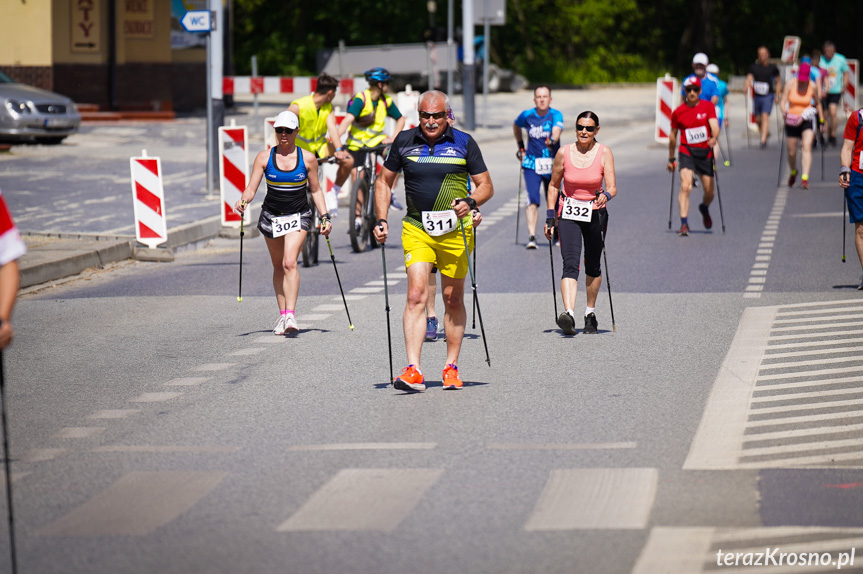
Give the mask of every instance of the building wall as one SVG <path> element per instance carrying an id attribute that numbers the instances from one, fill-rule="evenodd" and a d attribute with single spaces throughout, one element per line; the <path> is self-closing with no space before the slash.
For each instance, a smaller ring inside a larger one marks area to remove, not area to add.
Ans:
<path id="1" fill-rule="evenodd" d="M 25 2 L 8 0 L 0 2 L 0 69 L 15 80 L 51 90 L 52 81 L 51 66 L 52 35 L 51 24 L 52 0 L 29 0 Z"/>

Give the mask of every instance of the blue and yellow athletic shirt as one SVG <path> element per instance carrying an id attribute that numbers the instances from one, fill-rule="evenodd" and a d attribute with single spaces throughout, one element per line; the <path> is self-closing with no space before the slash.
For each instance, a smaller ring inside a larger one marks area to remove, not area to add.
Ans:
<path id="1" fill-rule="evenodd" d="M 535 170 L 535 158 L 554 158 L 560 146 L 559 140 L 550 150 L 545 143 L 546 139 L 552 137 L 552 130 L 555 126 L 564 129 L 563 113 L 551 107 L 545 115 L 539 116 L 535 108 L 531 108 L 522 112 L 515 120 L 515 125 L 528 131 L 528 141 L 522 163 L 522 168 Z M 551 177 L 550 169 L 543 177 Z"/>
<path id="2" fill-rule="evenodd" d="M 302 148 L 297 147 L 296 151 L 298 155 L 297 164 L 293 170 L 285 171 L 278 168 L 275 159 L 276 147 L 273 147 L 267 164 L 264 173 L 267 188 L 267 192 L 262 207 L 276 216 L 303 212 L 310 209 L 306 193 L 308 182 L 306 167 L 303 158 Z"/>
<path id="3" fill-rule="evenodd" d="M 420 127 L 403 131 L 395 138 L 383 166 L 394 172 L 403 171 L 408 213 L 403 219 L 404 223 L 423 229 L 421 215 L 423 211 L 436 211 L 449 210 L 454 199 L 467 197 L 468 181 L 470 176 L 488 172 L 478 145 L 469 134 L 449 127 L 434 145 L 429 145 Z M 462 219 L 466 228 L 470 228 L 471 219 L 469 215 Z"/>

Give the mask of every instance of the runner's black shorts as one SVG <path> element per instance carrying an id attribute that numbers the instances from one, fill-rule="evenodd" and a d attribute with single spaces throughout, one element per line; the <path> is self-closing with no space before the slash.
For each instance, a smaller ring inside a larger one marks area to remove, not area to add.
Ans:
<path id="1" fill-rule="evenodd" d="M 825 98 L 826 104 L 839 104 L 841 101 L 842 93 L 828 93 Z"/>
<path id="2" fill-rule="evenodd" d="M 270 239 L 273 239 L 272 218 L 292 214 L 274 214 L 264 208 L 262 208 L 257 227 L 264 236 Z M 300 213 L 300 221 L 301 229 L 307 232 L 311 230 L 313 217 L 311 208 Z"/>
<path id="3" fill-rule="evenodd" d="M 703 159 L 697 158 L 687 154 L 679 153 L 679 167 L 681 170 L 685 169 L 689 169 L 695 172 L 696 175 L 704 175 L 710 177 L 714 177 L 713 166 L 713 158 L 709 156 Z"/>
<path id="4" fill-rule="evenodd" d="M 801 138 L 804 132 L 808 130 L 815 130 L 814 125 L 817 119 L 813 118 L 814 119 L 803 120 L 800 125 L 797 126 L 785 125 L 785 135 L 789 138 Z"/>
<path id="5" fill-rule="evenodd" d="M 601 269 L 600 264 L 603 246 L 603 235 L 607 229 L 608 215 L 606 208 L 592 210 L 591 222 L 585 222 L 563 219 L 558 219 L 558 230 L 563 261 L 563 270 L 562 277 L 578 280 L 579 275 L 581 254 L 583 244 L 584 250 L 585 274 L 590 277 L 601 277 Z"/>

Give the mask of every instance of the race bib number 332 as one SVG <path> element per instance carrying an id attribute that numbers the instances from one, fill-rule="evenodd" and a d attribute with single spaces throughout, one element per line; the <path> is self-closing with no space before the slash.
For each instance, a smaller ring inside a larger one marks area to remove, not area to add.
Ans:
<path id="1" fill-rule="evenodd" d="M 586 222 L 590 222 L 592 216 L 593 202 L 580 200 L 573 198 L 565 197 L 561 213 L 561 218 L 563 219 Z"/>

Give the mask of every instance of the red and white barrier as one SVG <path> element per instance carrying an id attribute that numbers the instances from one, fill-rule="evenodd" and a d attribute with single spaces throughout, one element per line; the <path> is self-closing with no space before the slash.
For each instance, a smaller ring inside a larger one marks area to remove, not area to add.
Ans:
<path id="1" fill-rule="evenodd" d="M 146 150 L 142 150 L 142 156 L 130 158 L 131 177 L 136 233 L 136 238 L 138 242 L 153 248 L 167 241 L 167 229 L 160 157 L 147 157 Z"/>
<path id="2" fill-rule="evenodd" d="M 747 106 L 749 113 L 747 120 L 747 130 L 758 132 L 760 128 L 758 119 L 755 114 L 754 107 L 754 89 L 751 85 L 749 91 L 745 94 L 746 98 Z"/>
<path id="3" fill-rule="evenodd" d="M 309 94 L 315 90 L 317 83 L 317 77 L 275 77 L 225 76 L 223 80 L 223 93 L 227 95 L 234 94 Z M 368 84 L 363 77 L 340 79 L 338 93 L 350 96 L 367 88 Z"/>
<path id="4" fill-rule="evenodd" d="M 858 109 L 858 96 L 857 98 L 859 79 L 859 61 L 855 59 L 849 59 L 847 60 L 850 72 L 849 77 L 849 83 L 847 86 L 843 96 L 843 103 L 845 111 L 850 114 Z"/>
<path id="5" fill-rule="evenodd" d="M 658 143 L 668 143 L 669 137 L 671 130 L 671 116 L 673 111 L 679 104 L 678 83 L 677 79 L 667 74 L 664 78 L 657 78 L 657 85 L 655 131 L 655 141 Z"/>
<path id="6" fill-rule="evenodd" d="M 239 200 L 248 182 L 249 173 L 248 164 L 247 128 L 243 126 L 218 127 L 220 184 L 221 210 L 221 225 L 231 227 L 239 227 L 242 218 L 233 211 L 234 204 Z M 243 218 L 246 225 L 251 223 L 251 210 L 246 210 Z"/>
<path id="7" fill-rule="evenodd" d="M 801 38 L 796 36 L 786 36 L 783 41 L 783 46 L 780 59 L 782 64 L 793 64 L 797 61 L 799 52 L 801 45 Z"/>

